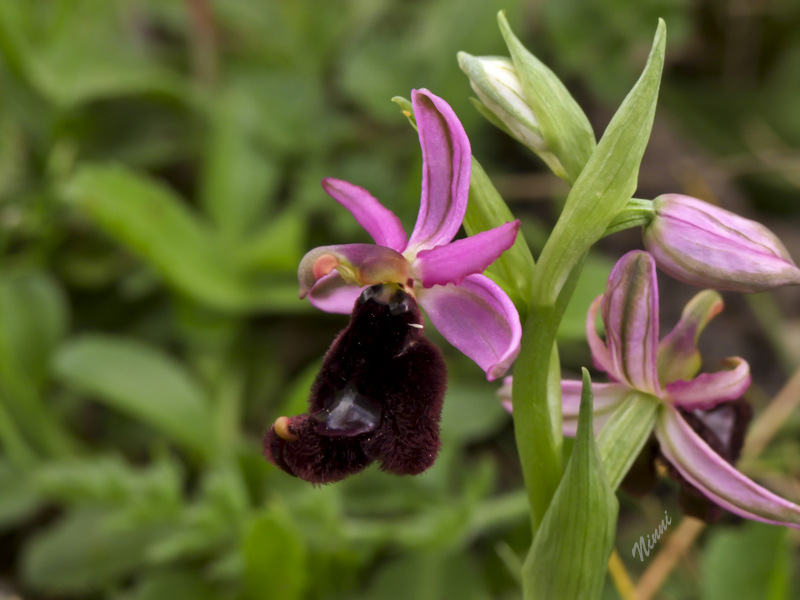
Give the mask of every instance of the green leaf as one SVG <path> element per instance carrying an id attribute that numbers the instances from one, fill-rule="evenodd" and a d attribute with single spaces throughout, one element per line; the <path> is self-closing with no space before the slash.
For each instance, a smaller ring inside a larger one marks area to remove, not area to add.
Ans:
<path id="1" fill-rule="evenodd" d="M 260 600 L 269 596 L 283 600 L 296 600 L 304 597 L 304 592 L 308 584 L 308 561 L 307 550 L 296 532 L 290 528 L 275 510 L 261 514 L 253 521 L 243 542 L 243 550 L 245 561 L 244 583 L 245 587 L 244 599 Z"/>
<path id="2" fill-rule="evenodd" d="M 649 137 L 655 112 L 664 58 L 666 35 L 663 20 L 659 22 L 652 49 L 641 77 L 613 117 L 597 147 L 572 188 L 560 217 L 540 256 L 534 280 L 534 299 L 536 305 L 549 305 L 554 303 L 573 266 L 590 247 L 602 237 L 607 227 L 624 208 L 636 189 L 639 168 Z"/>
<path id="3" fill-rule="evenodd" d="M 42 273 L 32 271 L 0 274 L 0 439 L 9 457 L 18 466 L 31 461 L 35 449 L 58 456 L 67 453 L 76 446 L 54 414 L 41 400 L 41 388 L 48 375 L 49 366 L 54 348 L 63 336 L 67 325 L 67 310 L 65 300 L 60 289 L 50 277 Z"/>
<path id="4" fill-rule="evenodd" d="M 652 433 L 659 412 L 659 400 L 644 393 L 631 392 L 608 420 L 598 436 L 597 441 L 603 461 L 605 471 L 612 489 L 616 489 L 627 473 Z"/>
<path id="5" fill-rule="evenodd" d="M 220 309 L 238 311 L 259 306 L 282 307 L 298 307 L 296 281 L 277 281 L 269 277 L 245 277 L 237 263 L 212 229 L 193 214 L 176 194 L 162 184 L 119 166 L 87 166 L 79 171 L 67 188 L 67 197 L 85 212 L 103 230 L 158 271 L 169 284 L 198 301 Z"/>
<path id="6" fill-rule="evenodd" d="M 265 219 L 267 210 L 273 203 L 273 197 L 280 182 L 281 171 L 275 159 L 261 150 L 252 133 L 259 120 L 240 94 L 230 93 L 221 95 L 212 104 L 211 131 L 206 144 L 200 187 L 202 201 L 206 211 L 226 239 L 236 242 L 254 230 Z"/>
<path id="7" fill-rule="evenodd" d="M 67 325 L 67 306 L 62 292 L 54 280 L 44 273 L 34 271 L 0 275 L 0 360 L 31 381 L 40 382 L 46 377 L 52 352 L 65 333 Z"/>
<path id="8" fill-rule="evenodd" d="M 54 373 L 62 383 L 85 393 L 113 408 L 140 420 L 157 429 L 194 454 L 205 457 L 214 456 L 215 446 L 209 401 L 205 392 L 195 379 L 177 362 L 157 349 L 132 340 L 98 335 L 86 335 L 64 345 L 57 353 L 54 364 Z"/>
<path id="9" fill-rule="evenodd" d="M 526 600 L 565 598 L 597 599 L 601 595 L 608 561 L 613 546 L 618 509 L 618 502 L 606 476 L 593 433 L 591 381 L 587 370 L 583 368 L 583 384 L 577 438 L 563 478 L 546 513 L 523 566 L 523 593 Z"/>
<path id="10" fill-rule="evenodd" d="M 63 503 L 104 505 L 135 509 L 140 507 L 154 513 L 169 514 L 178 512 L 181 505 L 183 484 L 180 467 L 175 459 L 165 456 L 146 467 L 134 467 L 117 455 L 101 455 L 97 456 L 69 458 L 46 462 L 31 472 L 30 476 L 36 490 L 44 496 Z"/>
<path id="11" fill-rule="evenodd" d="M 358 597 L 358 600 L 405 600 L 411 598 L 418 600 L 431 600 L 443 598 L 463 600 L 488 600 L 492 597 L 481 575 L 481 571 L 467 553 L 450 553 L 428 551 L 404 556 L 388 563 L 375 574 L 374 580 L 364 595 Z"/>
<path id="12" fill-rule="evenodd" d="M 44 499 L 36 490 L 25 473 L 19 471 L 11 466 L 8 461 L 0 459 L 0 532 L 10 527 L 19 526 L 20 522 L 33 515 L 44 504 Z"/>
<path id="13" fill-rule="evenodd" d="M 791 568 L 793 561 L 793 545 L 789 538 L 787 528 L 755 522 L 746 522 L 739 529 L 713 529 L 703 553 L 700 587 L 701 597 L 707 600 L 722 600 L 733 598 L 740 600 L 786 600 L 797 597 L 790 588 Z"/>
<path id="14" fill-rule="evenodd" d="M 477 160 L 473 156 L 468 206 L 463 224 L 467 234 L 471 235 L 494 228 L 515 219 L 508 207 Z M 494 280 L 507 292 L 524 319 L 528 312 L 532 277 L 534 266 L 534 260 L 524 236 L 519 234 L 511 248 L 505 252 L 487 269 L 486 274 Z"/>
<path id="15" fill-rule="evenodd" d="M 174 600 L 178 598 L 184 598 L 194 600 L 217 600 L 223 598 L 198 572 L 188 569 L 172 569 L 147 574 L 138 583 L 133 591 L 122 596 L 119 600 Z"/>
<path id="16" fill-rule="evenodd" d="M 155 91 L 177 97 L 187 91 L 178 77 L 153 60 L 150 53 L 140 51 L 141 42 L 133 32 L 126 29 L 121 13 L 109 4 L 98 4 L 89 0 L 75 0 L 64 5 L 44 5 L 32 10 L 30 2 L 15 8 L 3 2 L 0 8 L 0 37 L 9 37 L 11 41 L 5 46 L 13 51 L 16 67 L 42 95 L 52 102 L 68 107 L 94 100 Z"/>
<path id="17" fill-rule="evenodd" d="M 22 579 L 33 589 L 52 594 L 83 594 L 104 589 L 138 570 L 145 562 L 146 548 L 166 531 L 165 523 L 135 524 L 123 525 L 115 512 L 78 511 L 69 513 L 53 525 L 33 536 L 23 549 L 21 560 Z"/>
<path id="18" fill-rule="evenodd" d="M 559 160 L 565 169 L 568 181 L 575 182 L 595 149 L 595 137 L 588 119 L 580 107 L 560 80 L 552 71 L 525 48 L 513 34 L 502 10 L 498 15 L 498 22 L 523 88 L 527 101 L 538 121 L 545 141 L 550 150 Z"/>

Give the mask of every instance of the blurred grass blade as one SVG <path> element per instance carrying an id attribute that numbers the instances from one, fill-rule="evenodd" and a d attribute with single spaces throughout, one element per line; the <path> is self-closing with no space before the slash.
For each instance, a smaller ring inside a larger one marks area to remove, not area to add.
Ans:
<path id="1" fill-rule="evenodd" d="M 792 592 L 792 566 L 794 562 L 794 545 L 790 539 L 788 528 L 749 521 L 742 524 L 740 528 L 727 529 L 715 528 L 709 532 L 709 538 L 702 555 L 703 570 L 701 574 L 700 590 L 703 600 L 722 600 L 733 598 L 740 600 L 787 600 L 798 596 Z"/>
<path id="2" fill-rule="evenodd" d="M 577 438 L 563 478 L 544 517 L 523 568 L 523 587 L 525 600 L 580 598 L 584 600 L 599 599 L 602 592 L 606 569 L 615 536 L 618 502 L 607 480 L 598 448 L 594 439 L 592 423 L 592 399 L 591 382 L 587 370 L 583 368 L 583 384 Z"/>
<path id="3" fill-rule="evenodd" d="M 0 418 L 0 441 L 18 466 L 32 459 L 34 455 L 27 446 L 46 453 L 61 456 L 73 449 L 75 444 L 42 401 L 41 390 L 46 379 L 53 351 L 65 333 L 68 318 L 66 303 L 61 290 L 48 275 L 34 272 L 6 273 L 0 275 L 0 400 L 2 404 Z"/>
<path id="4" fill-rule="evenodd" d="M 122 524 L 119 512 L 85 509 L 68 513 L 54 524 L 32 537 L 20 557 L 22 577 L 27 587 L 53 596 L 67 594 L 79 597 L 88 597 L 88 593 L 107 589 L 117 583 L 120 578 L 132 575 L 144 565 L 146 548 L 169 530 L 164 522 Z"/>
<path id="5" fill-rule="evenodd" d="M 574 264 L 604 233 L 607 227 L 628 202 L 636 188 L 641 160 L 648 142 L 654 117 L 664 59 L 666 36 L 664 21 L 659 22 L 652 48 L 642 75 L 613 117 L 597 147 L 571 190 L 561 215 L 540 257 L 534 282 L 535 304 L 552 305 Z"/>
<path id="6" fill-rule="evenodd" d="M 163 185 L 125 168 L 110 166 L 89 166 L 81 169 L 66 189 L 68 198 L 89 215 L 94 222 L 116 240 L 148 263 L 163 276 L 168 283 L 196 300 L 223 310 L 242 310 L 262 304 L 284 304 L 290 301 L 285 294 L 286 286 L 278 287 L 268 280 L 252 281 L 242 276 L 237 265 L 212 228 L 197 218 L 176 194 Z M 296 285 L 292 283 L 292 294 L 296 300 Z"/>
<path id="7" fill-rule="evenodd" d="M 245 563 L 244 583 L 245 587 L 244 600 L 260 600 L 264 598 L 279 598 L 283 600 L 299 600 L 304 597 L 308 583 L 306 576 L 309 572 L 307 551 L 298 533 L 290 529 L 285 519 L 274 510 L 262 514 L 254 519 L 243 541 L 243 548 Z"/>
<path id="8" fill-rule="evenodd" d="M 66 385 L 87 394 L 113 408 L 140 420 L 157 429 L 194 454 L 207 458 L 213 456 L 215 449 L 209 401 L 203 389 L 177 362 L 157 349 L 132 340 L 95 335 L 87 335 L 65 344 L 55 356 L 54 375 Z"/>
<path id="9" fill-rule="evenodd" d="M 557 76 L 545 65 L 526 49 L 514 35 L 505 17 L 504 12 L 499 12 L 498 19 L 500 29 L 523 87 L 527 101 L 538 121 L 547 147 L 556 156 L 566 172 L 566 179 L 572 183 L 576 180 L 592 154 L 595 147 L 595 136 L 588 119 L 583 111 Z"/>
<path id="10" fill-rule="evenodd" d="M 281 172 L 274 158 L 261 151 L 256 143 L 252 132 L 258 125 L 258 116 L 248 109 L 247 103 L 240 99 L 241 94 L 231 93 L 217 98 L 211 105 L 211 131 L 206 144 L 200 185 L 201 199 L 207 214 L 219 229 L 225 239 L 235 242 L 248 235 L 265 220 L 281 177 Z"/>

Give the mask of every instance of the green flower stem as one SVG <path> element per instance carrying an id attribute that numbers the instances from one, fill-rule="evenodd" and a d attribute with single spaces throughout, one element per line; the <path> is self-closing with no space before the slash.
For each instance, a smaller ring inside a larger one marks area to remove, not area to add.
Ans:
<path id="1" fill-rule="evenodd" d="M 568 277 L 554 306 L 533 306 L 531 313 L 524 326 L 520 354 L 515 363 L 512 396 L 516 440 L 531 511 L 531 524 L 534 535 L 537 530 L 562 477 L 561 434 L 560 420 L 561 408 L 560 381 L 560 368 L 555 347 L 556 333 L 583 266 L 583 255 Z"/>
<path id="2" fill-rule="evenodd" d="M 606 228 L 603 237 L 605 237 L 620 231 L 636 227 L 643 227 L 650 223 L 655 215 L 652 201 L 643 199 L 631 198 L 625 207 L 611 222 Z"/>

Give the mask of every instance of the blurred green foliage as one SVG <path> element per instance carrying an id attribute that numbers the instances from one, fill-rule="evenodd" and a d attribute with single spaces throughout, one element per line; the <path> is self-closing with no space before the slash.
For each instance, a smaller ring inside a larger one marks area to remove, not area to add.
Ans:
<path id="1" fill-rule="evenodd" d="M 323 176 L 335 176 L 363 185 L 410 224 L 418 208 L 420 160 L 416 137 L 390 98 L 426 86 L 452 104 L 470 134 L 476 155 L 491 176 L 538 173 L 535 161 L 483 122 L 469 103 L 469 86 L 454 61 L 458 49 L 477 55 L 504 52 L 494 15 L 503 7 L 520 35 L 595 108 L 618 102 L 637 76 L 659 15 L 668 21 L 674 62 L 665 79 L 665 105 L 709 150 L 731 161 L 734 179 L 761 193 L 758 204 L 791 213 L 800 206 L 797 177 L 790 160 L 800 145 L 797 105 L 800 11 L 788 0 L 755 17 L 766 47 L 748 80 L 732 80 L 725 53 L 691 61 L 691 47 L 729 48 L 732 33 L 720 24 L 721 5 L 680 0 L 546 2 L 445 0 L 393 2 L 389 0 L 131 0 L 0 0 L 0 584 L 32 598 L 208 599 L 393 598 L 518 598 L 514 569 L 531 540 L 508 418 L 477 366 L 449 351 L 450 382 L 443 423 L 444 450 L 435 467 L 418 478 L 395 478 L 373 470 L 331 487 L 313 488 L 278 471 L 260 457 L 260 434 L 277 415 L 302 413 L 309 387 L 325 349 L 345 319 L 319 313 L 297 299 L 296 266 L 305 251 L 323 243 L 365 241 L 363 231 L 318 186 Z M 725 597 L 723 572 L 740 561 L 725 548 L 775 548 L 775 562 L 789 561 L 795 545 L 746 528 L 708 542 L 702 586 L 683 575 L 674 585 L 694 597 Z M 571 349 L 583 338 L 585 306 L 602 290 L 612 259 L 592 255 L 561 333 Z M 522 195 L 508 179 L 504 187 L 536 253 L 553 209 L 527 187 Z M 774 598 L 789 598 L 789 569 L 752 568 L 752 578 L 769 578 Z M 651 527 L 635 514 L 617 542 L 624 558 L 627 542 Z M 576 368 L 589 355 L 583 346 L 565 356 L 565 366 Z M 548 181 L 543 200 L 564 195 Z"/>

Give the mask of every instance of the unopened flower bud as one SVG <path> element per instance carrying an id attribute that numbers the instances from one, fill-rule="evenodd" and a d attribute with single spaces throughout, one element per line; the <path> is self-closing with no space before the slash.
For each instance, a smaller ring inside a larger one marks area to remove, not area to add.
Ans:
<path id="1" fill-rule="evenodd" d="M 697 199 L 679 194 L 668 194 L 656 198 L 653 203 L 656 215 L 644 230 L 644 242 L 647 249 L 655 258 L 658 267 L 671 276 L 687 283 L 723 290 L 746 292 L 758 292 L 789 284 L 800 284 L 800 271 L 779 239 L 763 225 Z"/>
<path id="2" fill-rule="evenodd" d="M 564 169 L 560 161 L 549 149 L 544 139 L 536 116 L 527 101 L 519 77 L 512 61 L 508 58 L 491 56 L 485 57 L 477 57 L 459 51 L 458 58 L 460 67 L 469 78 L 471 86 L 487 111 L 516 139 L 534 152 L 559 176 L 564 176 Z"/>

